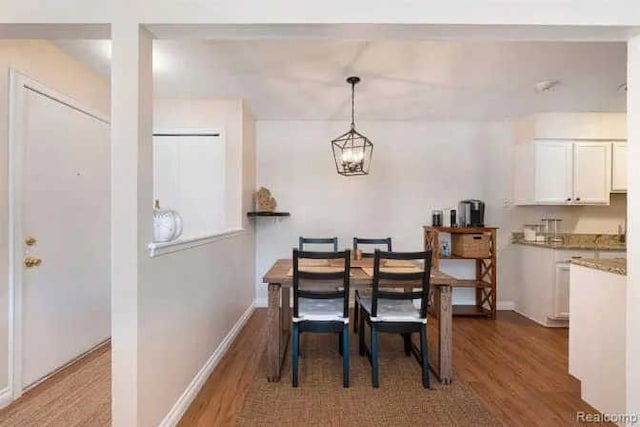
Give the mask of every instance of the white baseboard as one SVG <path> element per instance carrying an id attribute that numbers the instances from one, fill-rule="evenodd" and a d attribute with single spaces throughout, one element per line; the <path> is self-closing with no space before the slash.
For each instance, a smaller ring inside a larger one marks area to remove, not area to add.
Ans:
<path id="1" fill-rule="evenodd" d="M 9 405 L 13 400 L 13 395 L 12 391 L 10 387 L 5 387 L 4 389 L 0 390 L 0 408 L 3 408 Z"/>
<path id="2" fill-rule="evenodd" d="M 515 309 L 515 302 L 513 301 L 497 301 L 497 305 L 496 310 L 501 311 L 514 311 Z"/>
<path id="3" fill-rule="evenodd" d="M 266 298 L 256 298 L 255 302 L 254 304 L 255 308 L 267 308 L 268 306 L 268 299 Z"/>
<path id="4" fill-rule="evenodd" d="M 247 309 L 215 350 L 207 361 L 193 379 L 168 413 L 159 425 L 161 427 L 173 427 L 177 425 L 186 411 L 201 389 L 208 378 L 219 362 L 226 353 L 237 336 L 255 310 L 256 304 L 252 303 Z"/>

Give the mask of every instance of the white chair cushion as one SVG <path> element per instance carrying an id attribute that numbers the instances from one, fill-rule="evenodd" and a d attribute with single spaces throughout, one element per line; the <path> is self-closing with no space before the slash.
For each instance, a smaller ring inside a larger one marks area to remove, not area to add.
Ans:
<path id="1" fill-rule="evenodd" d="M 426 318 L 421 320 L 419 309 L 414 306 L 412 300 L 399 300 L 378 298 L 378 308 L 376 317 L 371 316 L 372 296 L 364 296 L 360 295 L 359 302 L 362 307 L 371 317 L 371 321 L 376 322 L 410 322 L 427 323 Z"/>
<path id="2" fill-rule="evenodd" d="M 320 299 L 300 298 L 298 308 L 298 317 L 293 318 L 293 322 L 308 321 L 338 321 L 346 323 L 349 323 L 349 317 L 345 318 L 343 315 L 343 299 Z"/>

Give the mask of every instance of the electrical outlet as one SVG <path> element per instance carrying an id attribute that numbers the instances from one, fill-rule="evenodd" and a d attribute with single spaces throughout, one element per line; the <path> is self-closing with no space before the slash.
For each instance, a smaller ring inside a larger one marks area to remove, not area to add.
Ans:
<path id="1" fill-rule="evenodd" d="M 506 208 L 510 208 L 511 206 L 511 200 L 508 198 L 504 198 L 503 201 L 503 207 Z"/>

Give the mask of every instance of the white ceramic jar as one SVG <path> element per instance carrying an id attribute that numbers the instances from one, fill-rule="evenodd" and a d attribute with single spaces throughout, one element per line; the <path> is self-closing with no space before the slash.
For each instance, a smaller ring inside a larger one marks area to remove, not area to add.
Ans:
<path id="1" fill-rule="evenodd" d="M 176 239 L 182 234 L 182 219 L 178 212 L 168 209 L 159 209 L 159 204 L 156 200 L 156 203 L 153 214 L 153 234 L 154 242 L 168 242 Z"/>

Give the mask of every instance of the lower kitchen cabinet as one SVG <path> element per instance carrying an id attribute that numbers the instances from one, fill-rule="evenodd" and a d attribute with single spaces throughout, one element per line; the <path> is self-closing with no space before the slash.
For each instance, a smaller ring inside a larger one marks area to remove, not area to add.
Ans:
<path id="1" fill-rule="evenodd" d="M 570 265 L 568 261 L 555 263 L 555 273 L 554 282 L 552 288 L 552 312 L 549 318 L 557 321 L 568 320 L 569 316 L 569 290 L 570 284 L 569 277 Z"/>
<path id="2" fill-rule="evenodd" d="M 515 305 L 515 311 L 527 317 L 544 326 L 551 327 L 568 327 L 570 314 L 569 304 L 570 298 L 569 289 L 570 285 L 569 262 L 572 257 L 593 258 L 594 250 L 556 249 L 542 246 L 518 245 L 518 271 L 516 276 L 518 280 L 518 287 Z M 603 258 L 619 257 L 624 255 L 625 251 L 607 251 L 601 250 L 599 255 Z"/>

